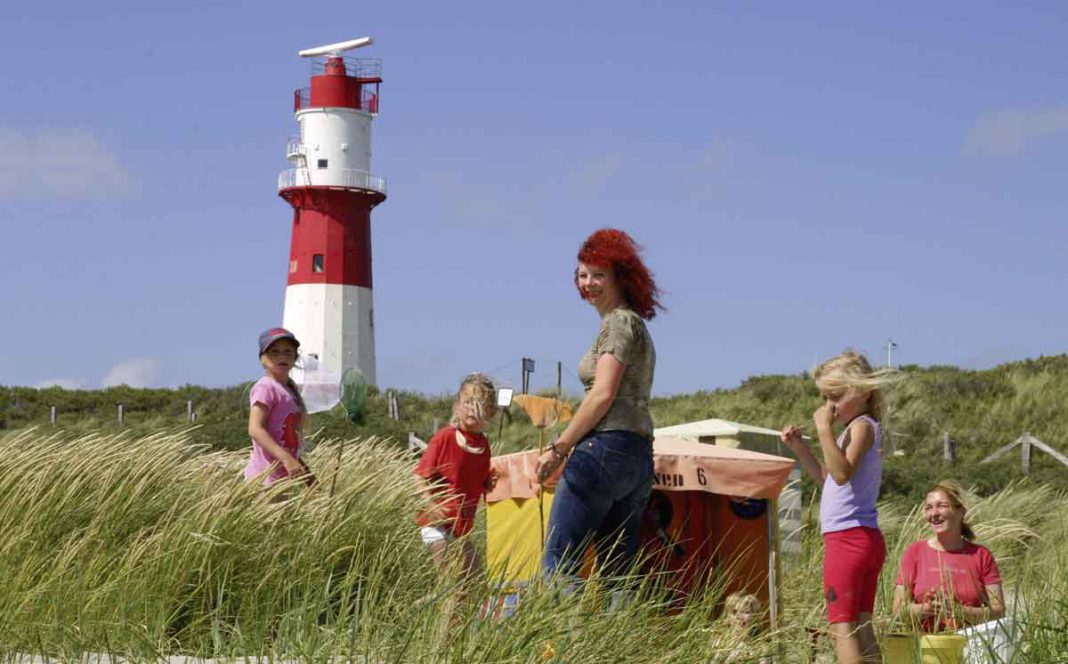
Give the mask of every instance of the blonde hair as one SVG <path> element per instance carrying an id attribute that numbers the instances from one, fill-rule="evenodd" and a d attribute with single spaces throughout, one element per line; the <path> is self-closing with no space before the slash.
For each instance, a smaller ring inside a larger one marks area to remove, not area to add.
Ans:
<path id="1" fill-rule="evenodd" d="M 303 416 L 308 416 L 307 407 L 298 386 L 292 378 L 287 378 L 286 386 L 292 394 Z"/>
<path id="2" fill-rule="evenodd" d="M 967 509 L 963 501 L 964 491 L 963 487 L 956 481 L 952 479 L 943 479 L 930 488 L 925 495 L 925 501 L 928 494 L 938 491 L 945 494 L 955 509 L 966 513 Z M 964 540 L 975 542 L 975 534 L 970 525 L 965 522 L 962 517 L 961 526 L 962 536 Z"/>
<path id="3" fill-rule="evenodd" d="M 884 414 L 884 402 L 881 388 L 897 380 L 898 374 L 892 369 L 875 370 L 863 354 L 848 349 L 842 353 L 825 361 L 814 370 L 812 375 L 818 387 L 824 392 L 850 394 L 869 394 L 868 413 L 877 420 L 882 421 Z"/>
<path id="4" fill-rule="evenodd" d="M 741 613 L 747 610 L 749 613 L 754 614 L 754 620 L 750 623 L 748 629 L 752 634 L 758 627 L 760 622 L 755 619 L 763 610 L 763 605 L 759 598 L 753 594 L 740 591 L 736 591 L 727 596 L 724 605 L 724 614 L 729 620 L 733 620 Z"/>
<path id="5" fill-rule="evenodd" d="M 454 411 L 451 420 L 451 425 L 458 426 L 460 422 L 459 414 L 457 409 L 465 389 L 469 387 L 473 390 L 478 401 L 478 418 L 484 422 L 491 420 L 497 414 L 497 404 L 496 389 L 492 380 L 486 374 L 475 372 L 470 374 L 461 382 L 454 401 Z"/>

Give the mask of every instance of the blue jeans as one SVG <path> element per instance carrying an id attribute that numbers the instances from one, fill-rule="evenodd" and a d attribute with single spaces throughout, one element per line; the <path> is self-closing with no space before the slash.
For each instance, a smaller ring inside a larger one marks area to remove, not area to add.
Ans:
<path id="1" fill-rule="evenodd" d="M 629 431 L 598 431 L 587 435 L 573 451 L 554 494 L 542 564 L 543 575 L 550 577 L 557 575 L 578 576 L 586 549 L 591 542 L 595 545 L 600 573 L 607 576 L 617 576 L 627 572 L 637 553 L 642 514 L 652 489 L 653 475 L 652 444 L 647 438 Z"/>

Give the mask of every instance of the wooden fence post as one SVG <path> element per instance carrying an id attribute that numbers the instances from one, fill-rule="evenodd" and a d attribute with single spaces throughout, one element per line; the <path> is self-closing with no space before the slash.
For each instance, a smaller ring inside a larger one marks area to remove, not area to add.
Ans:
<path id="1" fill-rule="evenodd" d="M 195 416 L 193 404 L 193 400 L 187 400 L 187 422 L 195 422 Z"/>
<path id="2" fill-rule="evenodd" d="M 948 432 L 944 432 L 943 437 L 943 451 L 944 461 L 948 464 L 953 465 L 956 461 L 956 445 L 954 439 L 953 441 Z"/>
<path id="3" fill-rule="evenodd" d="M 119 403 L 118 408 L 118 422 L 120 426 L 124 426 L 124 405 Z"/>
<path id="4" fill-rule="evenodd" d="M 52 426 L 56 426 L 57 418 L 57 408 L 54 406 L 50 406 L 50 422 Z"/>

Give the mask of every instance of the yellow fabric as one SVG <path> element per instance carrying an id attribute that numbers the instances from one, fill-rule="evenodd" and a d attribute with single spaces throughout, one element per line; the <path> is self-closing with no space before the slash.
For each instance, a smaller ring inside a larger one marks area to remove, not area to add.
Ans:
<path id="1" fill-rule="evenodd" d="M 520 499 L 507 499 L 487 504 L 487 567 L 493 579 L 508 582 L 527 582 L 537 577 L 543 550 L 541 536 L 547 527 L 553 496 L 552 491 L 544 491 L 542 497 L 543 528 L 538 525 L 539 515 L 538 498 Z"/>

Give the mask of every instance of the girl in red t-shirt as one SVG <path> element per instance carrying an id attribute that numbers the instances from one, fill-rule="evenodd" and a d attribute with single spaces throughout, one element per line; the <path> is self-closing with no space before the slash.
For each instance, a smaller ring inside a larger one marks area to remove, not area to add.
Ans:
<path id="1" fill-rule="evenodd" d="M 475 373 L 465 378 L 460 387 L 453 405 L 452 422 L 432 436 L 415 470 L 421 489 L 430 499 L 430 505 L 417 516 L 424 542 L 440 562 L 448 543 L 458 539 L 462 542 L 465 572 L 470 573 L 481 567 L 476 548 L 466 535 L 471 531 L 479 501 L 495 485 L 496 477 L 490 466 L 491 453 L 488 439 L 481 431 L 496 413 L 496 392 L 492 381 L 483 374 Z"/>
<path id="2" fill-rule="evenodd" d="M 964 520 L 967 511 L 962 500 L 963 489 L 954 480 L 942 480 L 927 493 L 923 507 L 924 515 L 934 533 L 930 538 L 913 543 L 904 554 L 896 582 L 894 601 L 895 612 L 905 614 L 925 632 L 949 631 L 999 618 L 1004 615 L 1002 580 L 994 557 L 988 549 L 975 543 L 973 530 Z"/>

